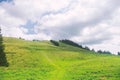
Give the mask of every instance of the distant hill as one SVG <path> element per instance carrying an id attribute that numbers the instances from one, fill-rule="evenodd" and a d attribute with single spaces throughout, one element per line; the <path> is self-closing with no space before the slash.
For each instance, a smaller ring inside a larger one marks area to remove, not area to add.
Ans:
<path id="1" fill-rule="evenodd" d="M 81 48 L 66 44 L 62 42 L 58 42 L 59 44 L 59 46 L 55 46 L 54 44 L 49 41 L 28 41 L 20 39 L 4 37 L 5 52 L 7 60 L 10 66 L 6 67 L 1 66 L 0 69 L 0 80 L 120 80 L 120 56 L 111 55 L 107 54 L 99 54 L 92 51 L 86 50 Z"/>

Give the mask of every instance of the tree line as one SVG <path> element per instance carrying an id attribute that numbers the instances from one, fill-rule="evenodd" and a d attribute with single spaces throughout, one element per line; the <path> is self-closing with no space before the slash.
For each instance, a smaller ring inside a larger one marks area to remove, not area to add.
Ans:
<path id="1" fill-rule="evenodd" d="M 58 40 L 60 41 L 53 40 L 50 40 L 51 43 L 55 46 L 59 46 L 60 45 L 59 42 L 69 45 L 80 48 L 87 50 L 92 51 L 96 53 L 103 54 L 113 54 L 109 51 L 101 50 L 96 51 L 93 49 L 91 49 L 87 46 L 83 47 L 83 46 L 70 40 L 66 39 L 62 40 Z M 32 41 L 41 41 L 39 40 L 33 39 L 35 40 Z M 120 52 L 116 53 L 119 55 L 120 55 Z M 20 37 L 19 39 L 24 39 Z"/>
<path id="2" fill-rule="evenodd" d="M 88 46 L 82 47 L 84 46 L 80 45 L 79 44 L 74 42 L 70 40 L 65 39 L 63 40 L 56 41 L 54 40 L 50 40 L 51 43 L 56 46 L 59 46 L 59 42 L 69 45 L 80 48 L 87 50 L 92 51 L 96 53 L 103 54 L 113 54 L 109 51 L 104 51 L 100 50 L 96 51 L 93 49 L 91 50 Z M 120 56 L 120 53 L 119 54 Z"/>

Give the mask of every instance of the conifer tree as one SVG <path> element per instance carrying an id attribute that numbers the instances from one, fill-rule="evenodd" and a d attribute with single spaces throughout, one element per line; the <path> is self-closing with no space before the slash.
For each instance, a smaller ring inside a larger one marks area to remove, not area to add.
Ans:
<path id="1" fill-rule="evenodd" d="M 1 32 L 1 26 L 0 29 L 0 66 L 8 66 L 7 59 L 6 61 L 6 56 L 4 52 L 4 51 L 3 38 Z"/>

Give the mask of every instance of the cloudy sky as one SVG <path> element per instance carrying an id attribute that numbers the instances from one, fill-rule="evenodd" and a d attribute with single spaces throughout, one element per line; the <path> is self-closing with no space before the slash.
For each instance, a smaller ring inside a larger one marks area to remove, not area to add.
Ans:
<path id="1" fill-rule="evenodd" d="M 80 44 L 89 46 L 91 48 L 95 48 L 96 50 L 100 49 L 104 50 L 108 50 L 114 53 L 117 53 L 120 49 L 120 0 L 0 0 L 0 25 L 2 29 L 2 34 L 5 36 L 16 37 L 20 37 L 24 38 L 28 40 L 36 39 L 43 40 L 48 40 L 53 39 L 57 40 L 62 39 L 69 39 L 74 41 Z"/>

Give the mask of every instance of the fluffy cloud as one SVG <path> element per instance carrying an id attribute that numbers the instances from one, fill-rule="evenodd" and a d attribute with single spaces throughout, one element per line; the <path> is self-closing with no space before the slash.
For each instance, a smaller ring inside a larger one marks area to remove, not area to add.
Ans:
<path id="1" fill-rule="evenodd" d="M 21 37 L 31 40 L 32 39 L 48 40 L 51 39 L 70 39 L 77 42 L 81 44 L 90 46 L 91 48 L 100 49 L 104 49 L 109 50 L 115 53 L 119 50 L 119 45 L 120 33 L 119 28 L 120 30 L 120 5 L 119 7 L 120 1 L 118 0 L 90 0 L 92 1 L 86 0 L 51 0 L 34 0 L 36 1 L 30 0 L 23 0 L 25 1 L 19 0 L 11 0 L 9 1 L 4 1 L 0 3 L 0 23 L 2 27 L 3 32 L 2 30 L 4 36 Z"/>

